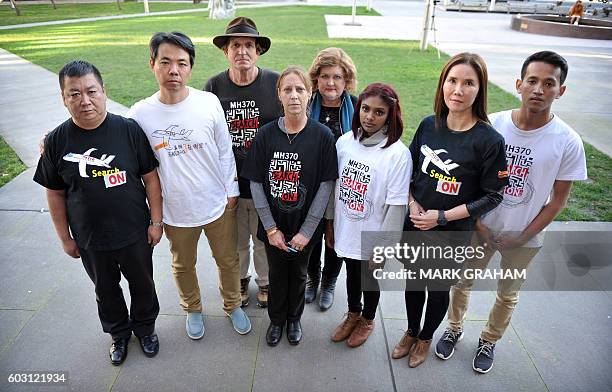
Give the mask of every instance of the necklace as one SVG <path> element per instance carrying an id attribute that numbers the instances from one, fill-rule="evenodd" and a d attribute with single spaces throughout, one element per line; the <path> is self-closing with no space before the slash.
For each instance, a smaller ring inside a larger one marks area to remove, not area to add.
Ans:
<path id="1" fill-rule="evenodd" d="M 330 114 L 326 115 L 325 119 L 325 123 L 328 123 L 330 120 L 330 116 L 328 115 Z"/>
<path id="2" fill-rule="evenodd" d="M 290 145 L 292 144 L 292 141 L 294 141 L 296 137 L 301 133 L 299 132 L 295 133 L 293 137 L 291 139 L 290 137 L 287 129 L 285 129 L 285 132 Z"/>

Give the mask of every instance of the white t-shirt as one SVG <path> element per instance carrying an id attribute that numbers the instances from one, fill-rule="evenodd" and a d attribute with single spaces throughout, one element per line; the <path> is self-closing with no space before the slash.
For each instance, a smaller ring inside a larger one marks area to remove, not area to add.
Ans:
<path id="1" fill-rule="evenodd" d="M 159 170 L 163 199 L 163 219 L 166 224 L 182 227 L 195 227 L 207 224 L 219 218 L 223 214 L 228 198 L 239 195 L 235 164 L 230 136 L 222 108 L 218 99 L 214 94 L 190 88 L 188 97 L 180 103 L 169 105 L 162 103 L 159 99 L 159 92 L 133 105 L 126 116 L 136 120 L 145 132 L 156 157 L 160 163 Z"/>
<path id="2" fill-rule="evenodd" d="M 482 218 L 482 222 L 496 234 L 507 233 L 518 235 L 530 224 L 549 200 L 555 180 L 574 181 L 587 179 L 587 173 L 584 147 L 578 134 L 557 116 L 541 128 L 529 131 L 520 130 L 513 124 L 510 110 L 493 114 L 489 116 L 493 126 L 505 139 L 509 179 L 509 184 L 504 190 L 504 198 L 500 205 Z M 541 232 L 526 243 L 524 247 L 541 247 L 545 233 Z"/>
<path id="3" fill-rule="evenodd" d="M 381 148 L 387 143 L 387 137 L 377 145 L 366 147 L 356 140 L 352 132 L 348 132 L 338 139 L 336 146 L 338 157 L 338 168 L 339 178 L 336 184 L 335 197 L 334 238 L 335 243 L 334 247 L 338 256 L 361 260 L 362 254 L 361 245 L 361 232 L 366 231 L 379 231 L 382 225 L 384 205 L 406 205 L 408 201 L 409 183 L 412 170 L 412 162 L 408 149 L 400 140 L 385 149 Z"/>

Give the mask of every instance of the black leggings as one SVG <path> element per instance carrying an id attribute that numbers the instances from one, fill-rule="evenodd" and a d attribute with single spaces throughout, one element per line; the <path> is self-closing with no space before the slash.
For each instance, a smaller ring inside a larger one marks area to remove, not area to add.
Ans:
<path id="1" fill-rule="evenodd" d="M 405 303 L 408 322 L 409 335 L 424 340 L 432 339 L 434 333 L 443 320 L 448 309 L 449 303 L 449 289 L 438 289 L 439 291 L 427 290 L 427 305 L 425 315 L 425 319 L 422 330 L 420 328 L 424 304 L 425 306 L 425 289 L 417 291 L 405 291 Z"/>
<path id="2" fill-rule="evenodd" d="M 366 320 L 374 320 L 376 311 L 380 297 L 380 293 L 378 281 L 373 276 L 373 272 L 368 269 L 368 262 L 359 260 L 345 258 L 346 268 L 346 281 L 348 304 L 348 308 L 349 312 L 360 313 Z M 363 295 L 364 303 L 362 308 L 362 293 Z"/>
<path id="3" fill-rule="evenodd" d="M 325 277 L 334 279 L 338 277 L 342 266 L 342 258 L 338 257 L 334 249 L 327 246 L 324 240 L 314 244 L 312 253 L 309 260 L 308 269 L 308 275 L 312 277 L 317 276 L 321 271 L 321 258 L 322 248 L 325 247 L 324 260 L 324 265 L 322 275 Z"/>

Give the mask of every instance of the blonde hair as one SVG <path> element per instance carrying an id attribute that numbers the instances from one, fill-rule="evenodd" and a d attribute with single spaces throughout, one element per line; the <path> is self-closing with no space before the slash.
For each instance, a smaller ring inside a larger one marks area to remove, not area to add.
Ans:
<path id="1" fill-rule="evenodd" d="M 330 47 L 320 51 L 314 59 L 309 71 L 310 78 L 314 90 L 318 90 L 318 78 L 322 68 L 339 66 L 343 70 L 345 82 L 345 89 L 350 92 L 354 92 L 357 88 L 356 69 L 351 57 L 342 49 L 334 47 Z"/>

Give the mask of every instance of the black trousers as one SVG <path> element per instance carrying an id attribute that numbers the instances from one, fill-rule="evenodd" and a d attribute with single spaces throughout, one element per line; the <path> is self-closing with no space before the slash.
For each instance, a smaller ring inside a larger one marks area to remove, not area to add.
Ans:
<path id="1" fill-rule="evenodd" d="M 424 340 L 432 339 L 433 335 L 445 317 L 449 304 L 449 289 L 445 289 L 427 290 L 427 304 L 425 314 L 425 319 L 422 330 L 420 329 L 423 310 L 425 303 L 425 288 L 418 289 L 412 288 L 413 291 L 405 291 L 405 303 L 408 322 L 409 335 Z"/>
<path id="2" fill-rule="evenodd" d="M 83 249 L 79 249 L 84 268 L 94 284 L 99 317 L 102 325 L 103 331 L 110 334 L 114 338 L 129 338 L 133 331 L 136 336 L 145 336 L 153 333 L 156 319 L 159 312 L 159 305 L 153 278 L 152 249 L 147 242 L 146 237 L 136 243 L 117 250 L 109 251 L 99 251 Z M 121 274 L 125 277 L 129 284 L 131 302 L 129 314 L 120 284 Z"/>
<path id="3" fill-rule="evenodd" d="M 318 276 L 321 270 L 321 255 L 323 247 L 325 248 L 324 257 L 323 276 L 330 278 L 337 278 L 340 272 L 342 265 L 342 258 L 338 257 L 334 249 L 327 246 L 323 240 L 313 245 L 313 250 L 308 263 L 308 276 Z"/>
<path id="4" fill-rule="evenodd" d="M 430 279 L 412 280 L 406 279 L 405 304 L 408 323 L 408 332 L 410 336 L 417 337 L 421 340 L 427 340 L 432 339 L 433 335 L 444 319 L 449 306 L 449 294 L 450 288 L 455 282 L 454 280 Z M 469 245 L 471 236 L 468 227 L 462 228 L 442 227 L 438 226 L 431 230 L 423 232 L 415 228 L 407 214 L 404 224 L 404 234 L 413 238 L 409 241 L 402 240 L 415 245 L 422 241 L 429 245 L 449 246 L 453 247 Z M 446 269 L 461 267 L 452 260 L 428 259 L 405 265 L 407 269 L 413 269 L 418 273 L 419 269 L 431 268 Z M 421 322 L 425 305 L 425 318 L 421 330 Z"/>
<path id="5" fill-rule="evenodd" d="M 304 297 L 305 292 L 308 261 L 312 251 L 312 246 L 308 245 L 303 251 L 295 253 L 283 251 L 266 243 L 265 247 L 269 266 L 269 281 L 268 314 L 272 324 L 277 325 L 283 325 L 287 321 L 296 321 L 300 319 L 304 309 L 305 301 Z"/>
<path id="6" fill-rule="evenodd" d="M 349 312 L 360 313 L 365 319 L 374 320 L 380 297 L 379 282 L 373 277 L 373 271 L 368 270 L 368 261 L 357 260 L 345 258 L 346 268 L 346 281 L 348 305 Z M 363 307 L 361 300 L 363 295 L 364 302 Z"/>

